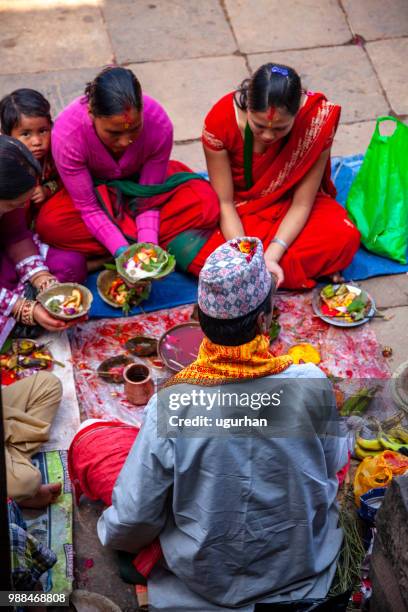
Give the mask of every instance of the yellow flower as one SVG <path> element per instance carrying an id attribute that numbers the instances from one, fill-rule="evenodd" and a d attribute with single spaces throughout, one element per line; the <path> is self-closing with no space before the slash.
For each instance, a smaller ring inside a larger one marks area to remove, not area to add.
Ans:
<path id="1" fill-rule="evenodd" d="M 311 363 L 316 364 L 320 363 L 321 359 L 320 353 L 315 347 L 308 343 L 300 343 L 289 348 L 287 352 L 292 357 L 294 364 L 305 363 Z"/>
<path id="2" fill-rule="evenodd" d="M 249 241 L 240 241 L 239 246 L 239 250 L 243 253 L 247 254 L 250 253 L 253 248 L 253 244 Z"/>

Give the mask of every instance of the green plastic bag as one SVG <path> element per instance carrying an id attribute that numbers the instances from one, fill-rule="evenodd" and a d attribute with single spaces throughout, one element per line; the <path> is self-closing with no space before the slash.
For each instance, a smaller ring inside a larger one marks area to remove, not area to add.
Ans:
<path id="1" fill-rule="evenodd" d="M 375 253 L 395 260 L 401 263 L 407 263 L 408 233 L 408 126 L 393 117 L 379 117 L 377 122 L 375 130 L 365 155 L 363 163 L 350 189 L 346 205 L 349 215 L 361 233 L 361 242 L 369 250 Z M 393 121 L 396 125 L 395 130 L 391 136 L 380 135 L 380 124 L 385 121 Z"/>

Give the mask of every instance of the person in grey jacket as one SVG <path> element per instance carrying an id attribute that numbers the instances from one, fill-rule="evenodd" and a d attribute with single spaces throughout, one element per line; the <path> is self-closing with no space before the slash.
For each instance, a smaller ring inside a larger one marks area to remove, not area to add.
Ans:
<path id="1" fill-rule="evenodd" d="M 258 239 L 245 237 L 224 243 L 209 257 L 200 275 L 198 300 L 200 322 L 205 335 L 197 360 L 170 380 L 150 401 L 145 410 L 145 420 L 113 488 L 112 505 L 105 510 L 98 523 L 99 538 L 104 545 L 134 553 L 159 538 L 164 558 L 152 569 L 148 580 L 150 609 L 170 612 L 237 610 L 253 612 L 256 603 L 288 602 L 306 599 L 320 600 L 327 595 L 334 576 L 343 535 L 338 525 L 336 472 L 347 463 L 347 446 L 341 434 L 331 384 L 321 370 L 312 364 L 293 365 L 289 356 L 274 357 L 268 352 L 274 282 L 264 263 L 262 245 Z"/>

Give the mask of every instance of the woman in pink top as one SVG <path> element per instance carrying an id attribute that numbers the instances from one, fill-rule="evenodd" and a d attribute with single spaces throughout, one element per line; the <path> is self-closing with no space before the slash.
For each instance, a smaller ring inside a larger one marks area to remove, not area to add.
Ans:
<path id="1" fill-rule="evenodd" d="M 127 204 L 104 185 L 95 188 L 94 182 L 131 178 L 142 185 L 162 184 L 169 175 L 181 171 L 192 172 L 180 162 L 169 162 L 173 141 L 172 124 L 164 109 L 153 99 L 142 93 L 140 83 L 130 70 L 118 67 L 104 69 L 86 88 L 85 96 L 78 98 L 65 108 L 56 120 L 52 135 L 52 150 L 54 159 L 65 188 L 43 205 L 37 220 L 36 229 L 43 241 L 65 249 L 73 249 L 86 255 L 88 259 L 120 254 L 132 241 L 151 242 L 170 249 L 175 240 L 175 254 L 180 264 L 177 250 L 187 241 L 198 249 L 217 224 L 219 211 L 218 199 L 208 182 L 201 180 L 191 180 L 160 196 L 137 200 L 137 213 L 132 213 Z M 194 241 L 188 230 L 195 231 Z M 195 252 L 191 252 L 188 259 L 192 260 Z"/>

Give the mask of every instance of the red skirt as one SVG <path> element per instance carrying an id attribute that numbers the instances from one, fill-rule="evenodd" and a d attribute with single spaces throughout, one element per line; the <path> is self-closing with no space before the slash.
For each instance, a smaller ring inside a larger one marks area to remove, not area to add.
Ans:
<path id="1" fill-rule="evenodd" d="M 283 286 L 288 289 L 307 289 L 315 286 L 317 278 L 330 275 L 346 268 L 351 262 L 360 245 L 360 235 L 358 230 L 348 218 L 346 211 L 343 207 L 330 197 L 319 193 L 317 197 L 306 225 L 279 262 L 283 269 L 285 277 Z M 247 236 L 255 236 L 262 240 L 265 250 L 269 245 L 291 204 L 291 200 L 271 205 L 258 213 L 242 215 L 241 219 Z M 225 241 L 220 230 L 216 230 L 191 263 L 188 270 L 197 276 L 203 266 L 206 258 Z"/>
<path id="2" fill-rule="evenodd" d="M 84 494 L 93 501 L 101 500 L 109 507 L 112 502 L 112 494 L 115 483 L 137 436 L 140 428 L 117 421 L 99 421 L 86 426 L 76 434 L 70 446 L 68 456 L 68 468 L 77 503 L 79 503 L 80 495 Z M 133 564 L 137 571 L 146 578 L 162 556 L 160 541 L 156 540 L 142 550 L 135 557 Z"/>
<path id="3" fill-rule="evenodd" d="M 216 228 L 219 217 L 219 201 L 215 192 L 207 181 L 194 179 L 176 188 L 173 192 L 169 192 L 167 201 L 160 206 L 160 219 L 159 240 L 160 246 L 166 249 L 169 243 L 180 234 L 189 230 L 199 230 L 210 231 Z M 46 202 L 42 206 L 38 214 L 35 225 L 36 231 L 43 242 L 57 248 L 76 251 L 83 254 L 89 258 L 107 255 L 107 250 L 90 232 L 82 219 L 81 213 L 75 206 L 67 191 L 62 189 Z M 121 211 L 121 218 L 116 220 L 110 215 L 112 221 L 126 234 L 130 241 L 137 241 L 135 220 L 124 211 Z M 176 161 L 169 161 L 169 175 L 182 171 L 191 171 L 186 165 Z M 109 189 L 105 186 L 99 186 L 97 190 L 102 200 L 109 205 Z"/>

